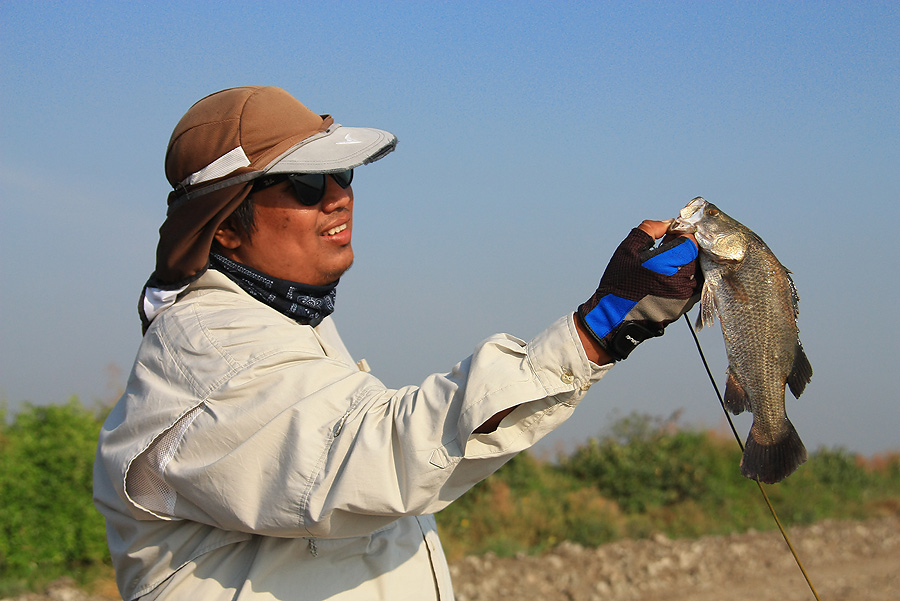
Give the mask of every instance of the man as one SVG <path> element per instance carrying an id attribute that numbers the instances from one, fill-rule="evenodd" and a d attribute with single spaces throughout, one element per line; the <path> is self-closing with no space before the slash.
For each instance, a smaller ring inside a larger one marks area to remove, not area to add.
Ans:
<path id="1" fill-rule="evenodd" d="M 449 576 L 432 515 L 567 419 L 592 384 L 643 340 L 658 335 L 696 301 L 695 244 L 683 237 L 653 249 L 668 223 L 645 221 L 618 248 L 592 298 L 527 343 L 507 335 L 490 336 L 449 373 L 432 375 L 421 384 L 392 391 L 355 362 L 342 344 L 330 315 L 338 279 L 352 265 L 353 169 L 381 158 L 394 149 L 397 138 L 381 130 L 343 127 L 311 111 L 280 88 L 254 86 L 225 90 L 202 99 L 185 114 L 172 135 L 166 157 L 166 175 L 173 187 L 167 219 L 161 228 L 156 269 L 144 289 L 139 308 L 145 333 L 124 395 L 109 416 L 100 437 L 94 477 L 94 501 L 105 518 L 118 585 L 124 599 L 453 599 Z"/>

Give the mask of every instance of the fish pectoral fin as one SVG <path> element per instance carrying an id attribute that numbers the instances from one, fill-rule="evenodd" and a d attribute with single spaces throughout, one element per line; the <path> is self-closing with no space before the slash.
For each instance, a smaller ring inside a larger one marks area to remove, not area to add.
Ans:
<path id="1" fill-rule="evenodd" d="M 787 383 L 791 391 L 795 398 L 799 398 L 806 386 L 810 382 L 812 375 L 812 367 L 798 339 L 792 369 L 787 379 Z"/>
<path id="2" fill-rule="evenodd" d="M 729 369 L 727 373 L 726 383 L 724 397 L 723 401 L 726 409 L 736 416 L 746 410 L 750 412 L 751 408 L 749 398 L 745 390 L 734 376 L 733 372 Z"/>
<path id="3" fill-rule="evenodd" d="M 713 325 L 717 311 L 715 301 L 715 297 L 713 285 L 709 279 L 706 279 L 703 284 L 701 293 L 700 306 L 698 315 L 695 324 L 695 331 L 701 330 L 705 327 Z"/>
<path id="4" fill-rule="evenodd" d="M 732 296 L 737 302 L 744 303 L 749 301 L 750 297 L 742 281 L 738 278 L 736 273 L 732 271 L 727 271 L 723 276 L 724 283 L 731 291 Z"/>

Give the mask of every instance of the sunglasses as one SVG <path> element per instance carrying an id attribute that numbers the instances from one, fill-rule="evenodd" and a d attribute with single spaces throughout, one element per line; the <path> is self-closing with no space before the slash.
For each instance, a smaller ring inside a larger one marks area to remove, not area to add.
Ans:
<path id="1" fill-rule="evenodd" d="M 326 176 L 330 176 L 343 189 L 349 188 L 353 178 L 353 169 L 340 172 L 327 174 L 321 173 L 301 173 L 270 176 L 259 178 L 252 187 L 251 194 L 280 183 L 286 180 L 290 181 L 297 199 L 304 206 L 314 206 L 320 202 L 325 193 L 327 183 Z"/>

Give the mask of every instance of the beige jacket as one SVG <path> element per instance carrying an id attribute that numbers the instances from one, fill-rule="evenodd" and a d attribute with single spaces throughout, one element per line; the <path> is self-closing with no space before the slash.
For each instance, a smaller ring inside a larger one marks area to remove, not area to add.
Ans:
<path id="1" fill-rule="evenodd" d="M 106 421 L 100 436 L 94 476 L 94 502 L 107 521 L 108 541 L 123 599 L 358 599 L 453 599 L 448 570 L 431 516 L 567 419 L 588 388 L 607 371 L 589 362 L 579 342 L 572 317 L 562 318 L 529 343 L 501 334 L 484 341 L 449 373 L 431 375 L 421 385 L 392 390 L 353 363 L 330 319 L 315 327 L 300 325 L 247 295 L 223 274 L 210 270 L 186 290 L 177 303 L 157 318 L 143 338 L 126 391 Z M 498 411 L 520 404 L 492 434 L 473 434 L 474 429 Z"/>

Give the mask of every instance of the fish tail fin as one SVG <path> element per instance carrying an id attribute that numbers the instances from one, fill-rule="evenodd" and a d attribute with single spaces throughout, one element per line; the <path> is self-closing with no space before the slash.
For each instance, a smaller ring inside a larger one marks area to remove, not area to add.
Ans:
<path id="1" fill-rule="evenodd" d="M 790 373 L 787 379 L 787 383 L 791 391 L 795 398 L 799 398 L 806 386 L 810 382 L 812 375 L 812 367 L 798 339 L 795 355 L 795 359 Z"/>
<path id="2" fill-rule="evenodd" d="M 769 484 L 777 483 L 793 473 L 807 458 L 807 451 L 794 427 L 786 417 L 787 431 L 781 439 L 773 444 L 764 444 L 754 439 L 754 431 L 752 427 L 746 442 L 741 464 L 741 474 L 748 478 Z"/>

